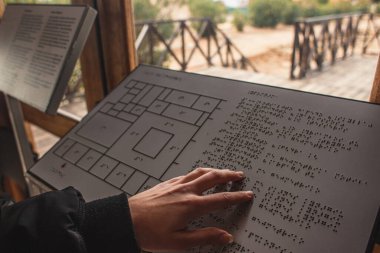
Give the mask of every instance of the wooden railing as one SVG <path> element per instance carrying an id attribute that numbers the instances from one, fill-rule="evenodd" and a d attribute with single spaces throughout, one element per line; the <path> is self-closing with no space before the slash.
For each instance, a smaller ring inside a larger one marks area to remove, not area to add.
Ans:
<path id="1" fill-rule="evenodd" d="M 138 34 L 135 46 L 137 50 L 140 63 L 144 63 L 161 66 L 170 64 L 173 69 L 173 61 L 177 67 L 182 70 L 186 70 L 191 67 L 203 65 L 209 66 L 218 65 L 224 67 L 228 67 L 244 69 L 250 69 L 257 72 L 255 67 L 232 42 L 230 38 L 209 19 L 205 18 L 199 19 L 193 18 L 184 20 L 157 21 L 137 22 L 135 27 Z M 165 36 L 165 28 L 174 31 Z"/>
<path id="2" fill-rule="evenodd" d="M 370 46 L 376 42 L 377 48 L 377 52 L 376 52 L 378 55 L 378 50 L 380 47 L 380 37 L 379 39 L 380 31 L 380 27 L 377 21 L 377 16 L 374 14 L 369 14 L 368 21 L 366 29 L 364 33 L 364 39 L 363 43 L 362 52 L 364 54 L 368 53 L 368 50 Z"/>
<path id="3" fill-rule="evenodd" d="M 218 66 L 252 70 L 258 72 L 255 67 L 232 42 L 230 38 L 210 20 L 206 18 L 202 19 L 193 19 L 183 20 L 155 21 L 136 22 L 136 31 L 138 34 L 135 44 L 138 56 L 138 62 L 153 65 L 161 66 L 168 65 L 172 62 L 171 68 L 177 67 L 181 70 L 188 70 L 189 67 L 212 66 Z M 81 76 L 80 78 L 67 89 L 64 97 L 64 101 L 69 103 L 76 97 L 84 95 L 80 87 Z"/>
<path id="4" fill-rule="evenodd" d="M 321 70 L 326 62 L 333 64 L 339 59 L 343 59 L 353 54 L 358 41 L 359 29 L 365 24 L 362 22 L 372 22 L 369 18 L 369 14 L 355 13 L 350 13 L 338 15 L 324 16 L 300 20 L 295 23 L 295 33 L 291 63 L 291 70 L 290 75 L 291 79 L 299 78 L 303 78 L 309 70 Z M 363 42 L 363 45 L 370 43 L 368 39 L 367 43 Z M 363 46 L 363 52 L 365 51 Z"/>

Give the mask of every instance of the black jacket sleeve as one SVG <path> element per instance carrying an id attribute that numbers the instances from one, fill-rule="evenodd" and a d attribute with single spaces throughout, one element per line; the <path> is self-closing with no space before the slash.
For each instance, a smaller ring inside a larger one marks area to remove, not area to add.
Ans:
<path id="1" fill-rule="evenodd" d="M 123 194 L 87 203 L 83 199 L 80 193 L 72 187 L 59 191 L 49 192 L 10 206 L 9 202 L 3 201 L 0 211 L 0 251 L 5 253 L 12 252 L 22 253 L 25 252 L 39 253 L 50 252 L 90 253 L 105 252 L 124 252 L 135 253 L 139 252 L 139 248 L 135 239 L 127 198 L 125 194 Z"/>

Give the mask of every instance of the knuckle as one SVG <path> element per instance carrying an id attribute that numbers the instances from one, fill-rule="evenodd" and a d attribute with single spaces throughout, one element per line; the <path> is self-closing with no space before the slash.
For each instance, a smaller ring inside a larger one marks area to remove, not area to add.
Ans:
<path id="1" fill-rule="evenodd" d="M 226 192 L 222 194 L 222 200 L 224 204 L 224 209 L 228 209 L 229 207 L 233 205 L 233 199 L 231 194 L 227 192 Z"/>
<path id="2" fill-rule="evenodd" d="M 180 176 L 173 178 L 168 181 L 170 183 L 175 183 L 182 180 L 184 177 L 185 176 Z"/>
<path id="3" fill-rule="evenodd" d="M 183 194 L 186 194 L 192 192 L 192 188 L 190 184 L 189 183 L 185 183 L 185 184 L 180 185 L 179 189 L 177 190 Z"/>
<path id="4" fill-rule="evenodd" d="M 196 205 L 198 202 L 196 197 L 192 196 L 193 197 L 186 197 L 182 198 L 179 202 L 182 206 L 190 207 Z"/>
<path id="5" fill-rule="evenodd" d="M 222 179 L 223 177 L 222 171 L 214 170 L 210 172 L 209 172 L 211 177 L 217 180 Z"/>
<path id="6" fill-rule="evenodd" d="M 207 172 L 207 169 L 202 167 L 199 167 L 195 169 L 194 172 L 198 174 L 203 174 Z"/>
<path id="7" fill-rule="evenodd" d="M 231 193 L 226 192 L 222 194 L 223 200 L 228 203 L 232 201 L 232 198 Z"/>

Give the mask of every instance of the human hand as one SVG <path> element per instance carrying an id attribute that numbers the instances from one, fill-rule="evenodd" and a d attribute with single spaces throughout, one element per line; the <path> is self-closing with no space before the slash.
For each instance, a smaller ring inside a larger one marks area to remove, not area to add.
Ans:
<path id="1" fill-rule="evenodd" d="M 199 168 L 184 176 L 177 177 L 162 183 L 146 191 L 129 198 L 129 203 L 131 215 L 137 241 L 142 249 L 146 251 L 169 251 L 182 250 L 197 246 L 209 244 L 221 245 L 225 245 L 233 241 L 233 236 L 226 231 L 215 227 L 210 227 L 193 230 L 187 230 L 187 226 L 189 222 L 205 214 L 240 203 L 252 200 L 254 194 L 250 191 L 230 192 L 223 192 L 206 195 L 202 195 L 203 192 L 217 185 L 244 179 L 244 172 L 236 172 L 228 170 L 223 170 L 207 168 Z"/>

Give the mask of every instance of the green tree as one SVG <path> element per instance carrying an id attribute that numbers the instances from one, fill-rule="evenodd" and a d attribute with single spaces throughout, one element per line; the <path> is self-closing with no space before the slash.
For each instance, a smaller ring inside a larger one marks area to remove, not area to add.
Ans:
<path id="1" fill-rule="evenodd" d="M 233 14 L 233 24 L 238 31 L 241 32 L 244 30 L 244 25 L 245 27 L 247 17 L 246 16 L 241 10 L 235 10 Z"/>
<path id="2" fill-rule="evenodd" d="M 170 20 L 170 8 L 163 8 L 168 5 L 174 2 L 174 0 L 157 0 L 154 5 L 150 0 L 134 0 L 133 2 L 134 14 L 136 22 L 140 22 L 158 20 Z M 149 52 L 150 43 L 153 43 L 154 48 L 153 57 L 153 63 L 157 62 L 160 57 L 162 50 L 158 49 L 159 41 L 157 37 L 153 35 L 152 41 L 148 41 L 148 38 L 145 38 L 139 48 L 138 52 L 138 58 L 141 63 L 150 63 L 150 50 Z M 171 37 L 173 33 L 174 27 L 173 23 L 162 24 L 156 25 L 158 32 L 162 35 L 165 40 Z M 137 36 L 140 33 L 142 26 L 136 26 L 136 32 Z"/>
<path id="3" fill-rule="evenodd" d="M 225 21 L 225 17 L 227 12 L 225 7 L 222 3 L 211 0 L 189 0 L 188 5 L 189 3 L 189 9 L 191 13 L 192 17 L 199 18 L 209 18 L 212 22 L 216 23 L 220 23 Z M 200 36 L 205 37 L 209 36 L 214 33 L 214 28 L 207 26 Z M 202 24 L 199 22 L 193 22 L 192 25 L 198 32 L 202 32 L 200 30 Z"/>
<path id="4" fill-rule="evenodd" d="M 153 20 L 157 18 L 159 13 L 159 10 L 157 6 L 152 4 L 150 0 L 134 0 L 133 3 L 134 13 L 135 19 L 138 23 L 138 21 Z"/>
<path id="5" fill-rule="evenodd" d="M 226 9 L 224 5 L 220 3 L 216 2 L 212 0 L 189 0 L 189 7 L 192 17 L 201 18 L 210 18 L 213 22 L 218 23 L 224 22 L 225 20 L 226 13 Z"/>
<path id="6" fill-rule="evenodd" d="M 254 26 L 261 27 L 275 27 L 282 19 L 283 15 L 283 11 L 286 5 L 288 0 L 256 0 L 251 2 L 249 6 L 249 10 L 251 22 Z"/>
<path id="7" fill-rule="evenodd" d="M 325 6 L 319 3 L 318 0 L 304 0 L 300 2 L 301 12 L 301 16 L 304 17 L 311 17 L 318 16 L 322 15 L 322 11 L 321 6 Z"/>
<path id="8" fill-rule="evenodd" d="M 288 1 L 285 5 L 285 6 L 282 12 L 282 22 L 289 25 L 293 24 L 301 15 L 301 10 L 300 6 L 292 1 Z"/>

